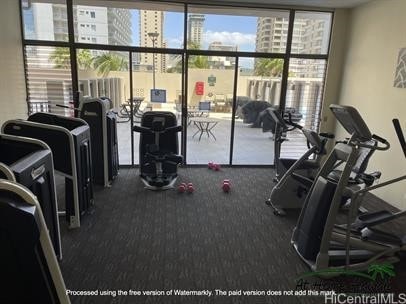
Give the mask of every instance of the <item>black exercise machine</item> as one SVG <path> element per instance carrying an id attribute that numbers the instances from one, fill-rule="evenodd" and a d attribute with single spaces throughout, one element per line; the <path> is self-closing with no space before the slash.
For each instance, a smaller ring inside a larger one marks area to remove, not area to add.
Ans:
<path id="1" fill-rule="evenodd" d="M 289 115 L 289 122 L 283 118 L 280 112 L 276 109 L 270 108 L 266 110 L 275 122 L 275 159 L 276 175 L 275 179 L 277 183 L 273 189 L 269 199 L 265 202 L 272 207 L 275 215 L 285 215 L 285 209 L 301 208 L 308 191 L 312 184 L 315 176 L 321 165 L 321 157 L 326 154 L 325 147 L 328 140 L 334 138 L 334 135 L 329 133 L 318 133 L 312 130 L 306 129 L 292 121 Z M 298 128 L 303 134 L 307 141 L 308 150 L 298 159 L 283 159 L 279 157 L 280 153 L 281 145 L 284 140 L 284 133 Z M 283 176 L 279 179 L 281 168 L 283 166 Z"/>
<path id="2" fill-rule="evenodd" d="M 112 182 L 118 174 L 119 168 L 118 143 L 117 134 L 117 120 L 116 115 L 111 109 L 111 101 L 106 97 L 99 98 L 80 98 L 79 113 L 79 117 L 86 121 L 90 129 L 92 148 L 92 158 L 94 182 L 105 186 L 106 187 L 110 186 Z"/>
<path id="3" fill-rule="evenodd" d="M 281 117 L 286 121 L 292 122 L 297 124 L 298 123 L 302 120 L 303 116 L 302 114 L 298 112 L 295 108 L 290 107 L 286 107 L 282 112 L 279 107 L 280 106 L 272 106 L 268 108 L 261 112 L 259 116 L 262 123 L 262 131 L 265 132 L 270 132 L 275 135 L 275 127 L 277 122 L 272 114 L 272 112 L 277 111 L 281 114 Z"/>
<path id="4" fill-rule="evenodd" d="M 301 159 L 301 162 L 299 163 L 300 167 L 295 168 L 295 170 L 305 170 L 308 172 L 302 172 L 301 176 L 314 177 L 316 171 L 319 169 L 320 165 L 321 156 L 326 154 L 325 147 L 328 140 L 334 138 L 334 135 L 330 133 L 319 133 L 305 128 L 297 123 L 297 119 L 293 122 L 291 113 L 281 113 L 277 108 L 268 108 L 266 111 L 274 122 L 274 162 L 276 174 L 275 175 L 274 182 L 278 182 L 281 177 L 286 173 L 288 169 L 292 167 L 295 162 L 297 162 L 297 159 L 283 158 L 280 157 L 282 144 L 287 140 L 287 133 L 296 130 L 301 130 L 307 141 L 308 150 L 305 154 L 305 158 Z M 314 159 L 308 159 L 313 153 L 317 157 Z"/>
<path id="5" fill-rule="evenodd" d="M 54 177 L 54 168 L 51 151 L 45 143 L 35 139 L 8 135 L 0 134 L 0 179 L 6 179 L 12 181 L 17 182 L 31 191 L 37 198 L 41 207 L 49 233 L 55 252 L 59 259 L 62 259 L 62 254 L 57 202 Z"/>
<path id="6" fill-rule="evenodd" d="M 177 167 L 183 161 L 183 157 L 178 154 L 178 137 L 177 133 L 181 131 L 182 127 L 177 125 L 176 117 L 172 112 L 156 111 L 150 111 L 143 114 L 140 126 L 135 125 L 132 131 L 140 133 L 139 151 L 140 161 L 140 176 L 147 189 L 154 190 L 165 190 L 173 187 L 177 177 Z"/>
<path id="7" fill-rule="evenodd" d="M 36 113 L 28 117 L 28 121 L 20 120 L 11 120 L 4 123 L 2 127 L 2 132 L 6 134 L 21 136 L 38 139 L 46 143 L 52 151 L 55 170 L 65 177 L 65 216 L 70 228 L 75 228 L 80 227 L 80 219 L 83 214 L 89 211 L 93 204 L 92 165 L 91 156 L 90 129 L 86 122 L 81 119 L 68 117 L 47 113 Z"/>
<path id="8" fill-rule="evenodd" d="M 66 293 L 66 289 L 45 222 L 43 213 L 36 197 L 26 188 L 12 181 L 0 179 L 0 242 L 1 246 L 0 255 L 0 278 L 1 284 L 0 303 L 36 303 L 59 304 L 69 304 L 70 300 Z"/>
<path id="9" fill-rule="evenodd" d="M 406 175 L 371 186 L 360 189 L 357 186 L 354 190 L 349 182 L 352 169 L 357 160 L 360 147 L 380 151 L 389 150 L 390 145 L 385 139 L 372 134 L 357 110 L 349 106 L 330 105 L 330 108 L 339 122 L 352 136 L 344 143 L 337 143 L 317 175 L 305 201 L 298 221 L 294 230 L 291 242 L 299 255 L 314 271 L 328 270 L 330 275 L 334 275 L 334 270 L 365 270 L 373 263 L 379 263 L 386 262 L 393 263 L 399 260 L 400 253 L 406 251 L 406 236 L 399 236 L 377 229 L 376 226 L 406 215 L 406 210 L 394 213 L 384 210 L 359 215 L 358 211 L 366 193 L 406 179 Z M 338 215 L 345 193 L 352 193 L 345 224 L 340 223 Z M 338 181 L 330 178 L 329 174 L 335 169 L 337 163 L 342 163 L 344 167 Z M 403 136 L 399 124 L 395 122 L 395 127 L 404 151 L 406 146 L 402 140 Z M 369 141 L 375 141 L 377 144 L 370 144 Z"/>
<path id="10" fill-rule="evenodd" d="M 277 109 L 267 109 L 269 114 L 275 122 L 275 158 L 276 176 L 274 180 L 278 182 L 273 189 L 269 198 L 266 203 L 274 209 L 274 215 L 285 215 L 285 209 L 301 208 L 304 200 L 316 174 L 320 167 L 321 157 L 326 154 L 325 146 L 328 140 L 334 138 L 334 135 L 329 133 L 318 133 L 314 131 L 306 129 L 290 120 L 286 121 Z M 308 150 L 298 159 L 283 159 L 279 157 L 282 143 L 285 139 L 286 133 L 295 129 L 299 129 L 303 134 L 307 141 Z M 281 178 L 280 178 L 281 167 L 283 167 L 283 173 Z"/>

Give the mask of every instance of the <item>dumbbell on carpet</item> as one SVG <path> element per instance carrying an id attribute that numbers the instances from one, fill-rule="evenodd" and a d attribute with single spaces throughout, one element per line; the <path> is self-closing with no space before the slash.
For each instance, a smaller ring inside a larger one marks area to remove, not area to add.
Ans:
<path id="1" fill-rule="evenodd" d="M 187 187 L 186 183 L 181 183 L 178 187 L 178 192 L 180 193 L 184 193 L 186 191 Z"/>
<path id="2" fill-rule="evenodd" d="M 223 182 L 222 188 L 224 192 L 229 192 L 231 190 L 231 186 L 230 181 L 231 180 L 225 179 Z"/>

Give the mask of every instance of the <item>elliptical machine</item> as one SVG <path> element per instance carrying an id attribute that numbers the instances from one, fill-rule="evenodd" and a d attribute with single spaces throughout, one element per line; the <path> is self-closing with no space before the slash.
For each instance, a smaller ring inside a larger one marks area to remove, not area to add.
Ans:
<path id="1" fill-rule="evenodd" d="M 283 177 L 289 168 L 293 166 L 298 159 L 284 158 L 280 157 L 282 143 L 287 140 L 286 134 L 295 130 L 300 130 L 304 135 L 307 140 L 307 145 L 310 150 L 314 146 L 313 153 L 309 153 L 306 158 L 302 160 L 299 167 L 295 170 L 305 170 L 308 172 L 302 172 L 302 176 L 314 176 L 320 166 L 320 157 L 326 153 L 324 147 L 328 139 L 334 138 L 334 135 L 330 133 L 317 133 L 308 129 L 306 129 L 292 120 L 291 113 L 281 113 L 278 109 L 268 108 L 267 113 L 271 116 L 275 123 L 274 140 L 274 159 L 276 174 L 273 180 L 276 184 Z M 313 154 L 317 157 L 314 159 L 308 159 Z M 285 118 L 287 115 L 288 119 Z M 309 186 L 310 188 L 311 182 Z"/>
<path id="2" fill-rule="evenodd" d="M 281 127 L 281 131 L 288 129 L 287 124 L 293 126 L 288 130 L 295 129 L 300 129 L 307 140 L 309 150 L 302 155 L 298 160 L 288 159 L 278 159 L 279 166 L 283 166 L 284 173 L 272 190 L 270 198 L 265 202 L 274 209 L 274 215 L 285 215 L 285 209 L 297 209 L 302 208 L 304 201 L 309 190 L 313 183 L 316 174 L 321 166 L 321 157 L 326 154 L 325 147 L 328 140 L 334 138 L 334 135 L 329 133 L 319 133 L 306 129 L 290 120 L 284 120 L 277 110 L 270 113 Z M 375 150 L 374 148 L 367 148 L 369 144 L 373 146 L 377 144 L 375 140 L 366 140 L 363 144 L 367 146 L 361 147 L 357 150 L 356 160 L 353 165 L 348 183 L 351 187 L 353 191 L 359 189 L 370 186 L 381 176 L 381 172 L 365 173 L 369 161 Z M 343 171 L 338 168 L 341 163 L 337 163 L 333 170 L 329 174 L 329 179 L 338 181 Z M 345 192 L 342 198 L 342 209 L 348 209 L 351 198 L 351 193 Z M 364 213 L 368 211 L 364 207 L 360 207 L 359 212 Z M 338 141 L 335 143 L 346 143 L 346 141 Z M 311 155 L 315 155 L 315 159 L 310 159 Z"/>
<path id="3" fill-rule="evenodd" d="M 351 135 L 350 139 L 345 143 L 337 143 L 318 173 L 306 199 L 292 237 L 291 242 L 301 259 L 308 264 L 313 271 L 325 271 L 326 275 L 337 275 L 340 270 L 364 270 L 373 263 L 389 262 L 393 263 L 399 261 L 400 253 L 406 251 L 406 236 L 400 236 L 377 229 L 376 226 L 406 215 L 406 211 L 392 212 L 384 210 L 357 215 L 366 193 L 406 179 L 406 175 L 361 189 L 353 189 L 349 182 L 351 173 L 359 153 L 359 149 L 363 147 L 377 151 L 385 151 L 389 149 L 390 145 L 385 139 L 371 133 L 361 116 L 355 108 L 348 106 L 331 105 L 330 108 L 340 123 Z M 346 192 L 351 193 L 351 199 L 345 224 L 340 224 L 338 215 L 342 202 L 342 198 Z M 398 121 L 394 119 L 394 125 L 406 157 L 406 144 Z M 342 163 L 344 167 L 338 181 L 330 178 L 330 173 L 334 171 L 337 163 Z M 365 143 L 374 140 L 376 144 Z"/>
<path id="4" fill-rule="evenodd" d="M 177 178 L 177 166 L 183 161 L 183 157 L 178 154 L 178 139 L 177 132 L 182 131 L 182 127 L 177 125 L 176 117 L 172 112 L 158 111 L 150 111 L 143 114 L 141 121 L 141 126 L 133 126 L 133 131 L 140 133 L 139 149 L 140 163 L 140 176 L 147 189 L 154 190 L 164 190 L 172 188 Z"/>
<path id="5" fill-rule="evenodd" d="M 291 120 L 287 121 L 283 118 L 279 111 L 275 109 L 268 109 L 268 112 L 272 117 L 275 122 L 275 153 L 280 154 L 281 143 L 285 140 L 284 134 L 295 129 L 300 129 L 307 141 L 308 149 L 298 160 L 290 159 L 281 159 L 275 154 L 276 177 L 274 179 L 277 183 L 273 189 L 270 198 L 265 202 L 274 209 L 274 215 L 286 215 L 284 209 L 301 208 L 307 193 L 313 182 L 313 179 L 320 167 L 321 156 L 326 154 L 325 147 L 328 140 L 334 138 L 334 135 L 329 133 L 319 133 L 302 127 Z M 313 155 L 315 155 L 314 159 L 309 158 Z M 279 177 L 283 172 L 283 175 L 280 179 Z"/>

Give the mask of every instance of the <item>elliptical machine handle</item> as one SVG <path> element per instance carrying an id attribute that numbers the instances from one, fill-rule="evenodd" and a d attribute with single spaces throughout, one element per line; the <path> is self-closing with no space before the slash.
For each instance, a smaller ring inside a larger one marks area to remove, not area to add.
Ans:
<path id="1" fill-rule="evenodd" d="M 152 134 L 153 132 L 152 130 L 148 128 L 135 125 L 134 125 L 132 129 L 133 132 L 144 133 L 148 133 Z"/>
<path id="2" fill-rule="evenodd" d="M 375 141 L 375 143 L 374 145 L 362 142 L 357 142 L 357 145 L 361 147 L 367 148 L 372 150 L 376 150 L 383 151 L 388 150 L 390 147 L 390 143 L 385 139 L 374 134 L 373 134 L 371 138 Z M 380 143 L 384 145 L 385 146 L 379 146 L 378 143 Z"/>
<path id="3" fill-rule="evenodd" d="M 335 138 L 335 135 L 331 133 L 326 133 L 322 132 L 318 134 L 321 135 L 319 136 L 326 138 L 331 139 Z"/>
<path id="4" fill-rule="evenodd" d="M 390 143 L 385 139 L 377 135 L 373 134 L 372 137 L 372 138 L 378 142 L 382 143 L 383 145 L 384 143 L 384 147 L 375 146 L 376 150 L 388 150 L 390 147 Z"/>
<path id="5" fill-rule="evenodd" d="M 287 123 L 293 127 L 293 129 L 292 130 L 296 128 L 300 130 L 303 129 L 303 126 L 300 125 L 293 122 L 292 119 L 292 115 L 289 111 L 287 114 L 288 114 L 288 118 L 289 118 L 287 122 Z"/>

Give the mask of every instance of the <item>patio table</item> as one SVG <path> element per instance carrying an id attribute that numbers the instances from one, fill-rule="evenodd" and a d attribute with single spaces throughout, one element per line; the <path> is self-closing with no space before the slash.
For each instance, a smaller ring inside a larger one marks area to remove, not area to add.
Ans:
<path id="1" fill-rule="evenodd" d="M 207 135 L 209 139 L 211 135 L 216 141 L 216 138 L 212 131 L 212 130 L 218 123 L 218 121 L 211 119 L 203 117 L 194 117 L 196 118 L 191 118 L 190 121 L 194 123 L 198 130 L 196 131 L 192 137 L 193 138 L 198 134 L 200 133 L 199 140 L 200 141 L 203 134 L 204 133 L 208 134 Z"/>

